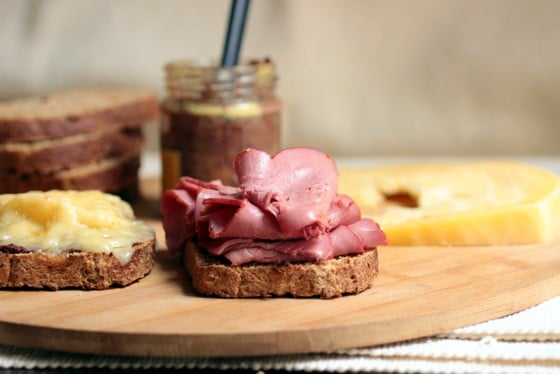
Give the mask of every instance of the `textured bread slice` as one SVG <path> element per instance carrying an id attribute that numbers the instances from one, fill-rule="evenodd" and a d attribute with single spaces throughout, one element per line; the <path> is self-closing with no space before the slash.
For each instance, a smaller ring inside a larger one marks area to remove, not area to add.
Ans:
<path id="1" fill-rule="evenodd" d="M 146 90 L 120 89 L 90 89 L 88 90 L 78 90 L 56 93 L 45 96 L 11 100 L 0 103 L 0 142 L 19 142 L 55 138 L 99 130 L 103 128 L 119 126 L 137 126 L 156 119 L 158 111 L 158 102 L 154 93 Z"/>
<path id="2" fill-rule="evenodd" d="M 154 267 L 156 241 L 154 228 L 136 218 L 131 205 L 113 195 L 94 190 L 86 191 L 72 191 L 53 190 L 45 192 L 34 191 L 20 194 L 0 194 L 0 280 L 0 288 L 43 288 L 54 289 L 67 288 L 104 289 L 114 285 L 124 286 L 146 275 Z"/>
<path id="3" fill-rule="evenodd" d="M 140 128 L 120 128 L 115 129 L 106 129 L 89 133 L 68 136 L 63 138 L 29 142 L 0 143 L 0 172 L 20 175 L 27 174 L 46 174 L 109 158 L 119 157 L 135 149 L 139 150 L 143 143 L 143 134 Z"/>
<path id="4" fill-rule="evenodd" d="M 54 189 L 70 190 L 68 189 L 79 190 L 97 189 L 106 192 L 117 192 L 127 188 L 138 184 L 138 172 L 140 165 L 140 150 L 136 149 L 121 157 L 108 159 L 95 163 L 85 165 L 47 175 L 33 174 L 22 177 L 14 174 L 0 174 L 0 193 L 19 193 L 34 190 L 40 190 L 44 191 Z"/>
<path id="5" fill-rule="evenodd" d="M 187 244 L 184 255 L 184 264 L 192 280 L 193 288 L 200 294 L 211 295 L 228 298 L 240 298 L 280 296 L 333 298 L 348 294 L 355 294 L 363 291 L 371 286 L 378 272 L 378 256 L 376 248 L 359 255 L 342 256 L 334 259 L 317 263 L 255 264 L 249 264 L 238 266 L 232 266 L 227 263 L 209 255 L 193 242 Z"/>
<path id="6" fill-rule="evenodd" d="M 78 251 L 66 251 L 55 255 L 36 251 L 27 251 L 21 248 L 12 246 L 0 247 L 0 288 L 33 288 L 57 290 L 67 288 L 90 289 L 106 289 L 113 286 L 126 286 L 147 275 L 153 268 L 155 261 L 155 240 L 148 240 L 134 244 L 133 253 L 129 261 L 123 264 L 113 254 Z"/>

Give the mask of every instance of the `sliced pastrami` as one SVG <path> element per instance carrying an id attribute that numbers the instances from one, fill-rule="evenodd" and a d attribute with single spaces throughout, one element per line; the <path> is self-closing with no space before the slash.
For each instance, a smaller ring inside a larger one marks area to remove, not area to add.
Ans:
<path id="1" fill-rule="evenodd" d="M 168 248 L 172 253 L 181 250 L 188 240 L 196 236 L 201 245 L 214 255 L 223 255 L 236 265 L 251 262 L 264 262 L 268 263 L 287 262 L 318 261 L 346 254 L 359 253 L 386 243 L 386 236 L 376 223 L 368 219 L 362 219 L 360 210 L 350 197 L 337 194 L 338 171 L 333 160 L 322 152 L 307 148 L 289 148 L 272 157 L 261 151 L 250 149 L 240 153 L 235 159 L 234 164 L 239 180 L 240 187 L 223 186 L 219 181 L 205 182 L 188 177 L 181 178 L 174 189 L 166 191 L 162 196 L 161 209 Z"/>
<path id="2" fill-rule="evenodd" d="M 366 250 L 382 245 L 387 244 L 385 235 L 376 223 L 369 219 L 362 219 L 349 226 L 342 225 L 327 233 L 310 239 L 302 239 L 271 241 L 247 238 L 239 238 L 201 241 L 200 243 L 210 254 L 227 258 L 234 265 L 240 265 L 253 262 L 261 263 L 304 262 L 316 262 L 344 255 L 361 254 Z"/>
<path id="3" fill-rule="evenodd" d="M 320 230 L 325 230 L 332 201 L 337 194 L 338 171 L 333 159 L 324 153 L 314 149 L 306 148 L 288 148 L 278 153 L 273 157 L 264 152 L 252 148 L 238 154 L 234 161 L 234 165 L 244 197 L 262 209 L 271 213 L 277 220 L 283 232 L 295 232 L 306 226 L 315 226 Z"/>

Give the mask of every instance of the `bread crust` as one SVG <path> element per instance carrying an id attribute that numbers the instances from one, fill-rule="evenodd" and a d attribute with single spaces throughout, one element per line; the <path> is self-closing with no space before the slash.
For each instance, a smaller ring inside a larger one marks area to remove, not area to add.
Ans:
<path id="1" fill-rule="evenodd" d="M 91 90 L 80 90 L 56 93 L 42 97 L 37 97 L 8 101 L 0 104 L 0 142 L 17 142 L 56 138 L 95 131 L 105 128 L 119 126 L 137 126 L 156 119 L 159 111 L 156 95 L 152 91 L 139 90 L 93 89 Z"/>
<path id="2" fill-rule="evenodd" d="M 138 184 L 138 171 L 140 167 L 140 154 L 137 149 L 132 152 L 122 157 L 103 160 L 98 163 L 94 163 L 61 171 L 46 175 L 37 174 L 33 174 L 22 177 L 14 174 L 0 174 L 0 193 L 20 193 L 32 190 L 40 190 L 44 191 L 54 189 L 71 190 L 80 190 L 97 189 L 104 192 L 117 193 L 123 190 L 134 189 Z"/>
<path id="3" fill-rule="evenodd" d="M 207 254 L 205 250 L 190 241 L 185 249 L 183 262 L 192 281 L 193 287 L 200 294 L 217 296 L 227 298 L 243 298 L 280 296 L 332 298 L 350 294 L 356 294 L 363 291 L 371 286 L 378 272 L 378 258 L 377 249 L 369 250 L 359 255 L 342 256 L 337 258 L 317 263 L 257 264 L 249 264 L 238 266 L 232 266 L 227 263 Z"/>
<path id="4" fill-rule="evenodd" d="M 0 172 L 6 174 L 26 175 L 31 174 L 46 174 L 110 158 L 118 157 L 129 152 L 134 149 L 140 152 L 144 142 L 142 130 L 138 128 L 121 128 L 117 129 L 105 130 L 70 136 L 54 140 L 47 140 L 34 142 L 0 143 Z"/>
<path id="5" fill-rule="evenodd" d="M 88 89 L 54 93 L 43 97 L 32 97 L 0 102 L 0 193 L 19 193 L 34 190 L 67 189 L 80 190 L 95 189 L 124 196 L 136 197 L 138 188 L 138 174 L 142 149 L 144 143 L 142 126 L 156 119 L 159 111 L 156 95 L 151 90 L 128 89 Z"/>
<path id="6" fill-rule="evenodd" d="M 17 252 L 14 248 L 0 247 L 0 288 L 26 288 L 55 290 L 69 288 L 93 290 L 101 290 L 116 286 L 126 286 L 142 278 L 151 272 L 155 262 L 155 238 L 134 244 L 132 256 L 127 263 L 121 264 L 116 256 L 112 254 L 77 251 L 69 251 L 54 255 L 38 251 L 32 251 Z"/>

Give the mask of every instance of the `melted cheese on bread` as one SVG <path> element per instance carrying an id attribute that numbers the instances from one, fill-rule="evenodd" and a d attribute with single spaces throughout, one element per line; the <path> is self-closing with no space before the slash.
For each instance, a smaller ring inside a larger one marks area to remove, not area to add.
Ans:
<path id="1" fill-rule="evenodd" d="M 121 263 L 127 263 L 133 252 L 133 244 L 154 238 L 154 232 L 149 226 L 136 219 L 130 205 L 116 196 L 98 191 L 68 191 L 53 190 L 45 192 L 35 191 L 17 194 L 8 194 L 0 195 L 0 246 L 15 245 L 31 251 L 40 251 L 57 254 L 63 251 L 74 250 L 93 252 L 113 253 Z"/>

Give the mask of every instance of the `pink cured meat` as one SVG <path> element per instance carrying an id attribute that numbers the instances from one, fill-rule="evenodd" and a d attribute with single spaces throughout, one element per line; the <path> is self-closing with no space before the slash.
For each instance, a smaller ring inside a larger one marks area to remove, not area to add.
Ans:
<path id="1" fill-rule="evenodd" d="M 160 204 L 160 211 L 162 215 L 162 222 L 166 235 L 166 243 L 170 251 L 173 252 L 184 246 L 187 241 L 196 233 L 197 219 L 202 209 L 202 201 L 204 196 L 213 195 L 220 195 L 222 186 L 218 183 L 208 183 L 189 177 L 182 177 L 174 188 L 164 192 Z M 237 192 L 226 187 L 226 191 L 233 194 Z"/>
<path id="2" fill-rule="evenodd" d="M 262 209 L 269 212 L 275 217 L 283 232 L 297 231 L 303 227 L 314 226 L 321 231 L 326 224 L 332 200 L 337 194 L 338 171 L 332 158 L 320 151 L 308 148 L 291 148 L 279 152 L 273 157 L 264 152 L 251 149 L 239 153 L 234 160 L 234 165 L 244 197 Z"/>
<path id="3" fill-rule="evenodd" d="M 221 241 L 204 241 L 200 244 L 207 249 L 210 254 L 225 257 L 234 265 L 239 265 L 252 262 L 267 263 L 299 262 L 327 260 L 338 256 L 364 253 L 364 251 L 386 243 L 385 235 L 376 223 L 369 219 L 362 219 L 349 226 L 343 225 L 339 226 L 329 232 L 310 239 L 302 239 L 278 241 L 269 241 L 246 238 L 228 239 Z"/>
<path id="4" fill-rule="evenodd" d="M 346 254 L 356 254 L 386 243 L 386 236 L 376 223 L 368 219 L 362 219 L 359 209 L 349 196 L 336 194 L 338 174 L 334 160 L 319 151 L 307 148 L 289 148 L 272 157 L 261 151 L 250 149 L 240 153 L 234 161 L 240 187 L 223 186 L 219 181 L 205 182 L 188 177 L 182 177 L 174 188 L 163 193 L 160 207 L 169 251 L 176 252 L 182 249 L 188 240 L 195 238 L 213 255 L 225 256 L 234 266 L 250 262 L 269 263 L 319 261 Z"/>

